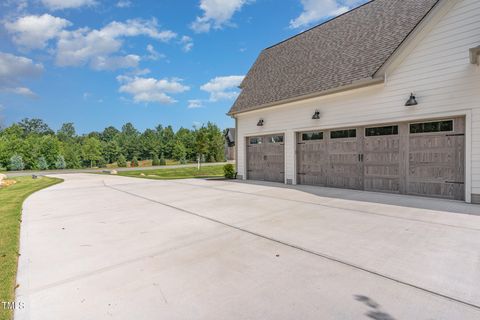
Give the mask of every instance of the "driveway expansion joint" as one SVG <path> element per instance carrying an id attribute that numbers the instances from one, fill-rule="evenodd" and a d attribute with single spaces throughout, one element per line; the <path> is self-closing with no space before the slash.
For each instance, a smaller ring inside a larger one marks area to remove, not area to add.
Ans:
<path id="1" fill-rule="evenodd" d="M 480 305 L 457 298 L 446 295 L 399 279 L 360 266 L 334 257 L 323 253 L 318 252 L 290 243 L 252 231 L 247 229 L 212 218 L 196 213 L 192 211 L 143 196 L 109 185 L 103 180 L 104 186 L 113 190 L 138 198 L 154 203 L 200 218 L 242 232 L 285 246 L 301 251 L 305 253 L 319 257 L 370 274 L 423 292 L 432 295 L 461 304 L 480 311 Z M 425 221 L 419 220 L 420 223 Z M 444 225 L 448 227 L 452 225 Z M 228 190 L 222 190 L 223 191 L 230 191 Z M 181 184 L 183 183 L 175 182 Z"/>

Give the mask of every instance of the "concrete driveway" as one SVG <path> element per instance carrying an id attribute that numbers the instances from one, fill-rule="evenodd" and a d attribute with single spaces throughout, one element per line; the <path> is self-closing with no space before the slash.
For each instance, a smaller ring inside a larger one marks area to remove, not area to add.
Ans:
<path id="1" fill-rule="evenodd" d="M 288 188 L 272 184 L 266 185 L 221 181 L 192 180 L 160 181 L 86 174 L 62 175 L 66 182 L 34 194 L 25 202 L 21 234 L 21 253 L 19 265 L 17 300 L 25 303 L 26 308 L 16 312 L 16 319 L 309 319 L 480 319 L 480 217 L 459 212 L 480 213 L 480 207 L 449 201 L 318 188 Z"/>

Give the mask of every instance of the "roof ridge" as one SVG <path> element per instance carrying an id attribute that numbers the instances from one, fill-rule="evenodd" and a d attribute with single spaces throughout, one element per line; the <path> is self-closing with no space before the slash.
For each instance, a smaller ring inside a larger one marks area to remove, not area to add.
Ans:
<path id="1" fill-rule="evenodd" d="M 279 45 L 283 43 L 291 40 L 305 33 L 322 26 L 331 22 L 341 17 L 357 10 L 363 7 L 376 1 L 378 0 L 370 0 L 365 3 L 345 12 L 339 15 L 332 17 L 332 18 L 322 22 L 303 31 L 287 38 L 281 41 L 263 49 L 262 51 L 268 50 Z"/>

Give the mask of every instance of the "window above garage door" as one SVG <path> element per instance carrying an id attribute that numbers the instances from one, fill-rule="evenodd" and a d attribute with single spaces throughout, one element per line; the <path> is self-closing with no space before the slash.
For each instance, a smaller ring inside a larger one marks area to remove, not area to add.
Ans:
<path id="1" fill-rule="evenodd" d="M 365 136 L 369 137 L 370 136 L 377 136 L 394 135 L 398 135 L 398 124 L 393 126 L 373 127 L 365 129 Z"/>
<path id="2" fill-rule="evenodd" d="M 454 130 L 453 120 L 445 120 L 441 121 L 428 122 L 418 123 L 414 123 L 410 124 L 410 134 L 423 133 L 446 132 L 450 132 Z"/>

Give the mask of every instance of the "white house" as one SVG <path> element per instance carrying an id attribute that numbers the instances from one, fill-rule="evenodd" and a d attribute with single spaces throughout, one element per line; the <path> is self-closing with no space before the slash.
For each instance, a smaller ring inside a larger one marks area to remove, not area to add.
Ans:
<path id="1" fill-rule="evenodd" d="M 373 0 L 364 5 L 262 51 L 241 85 L 241 93 L 229 112 L 236 122 L 237 169 L 239 178 L 282 182 L 289 184 L 305 184 L 437 197 L 480 203 L 480 0 Z"/>

